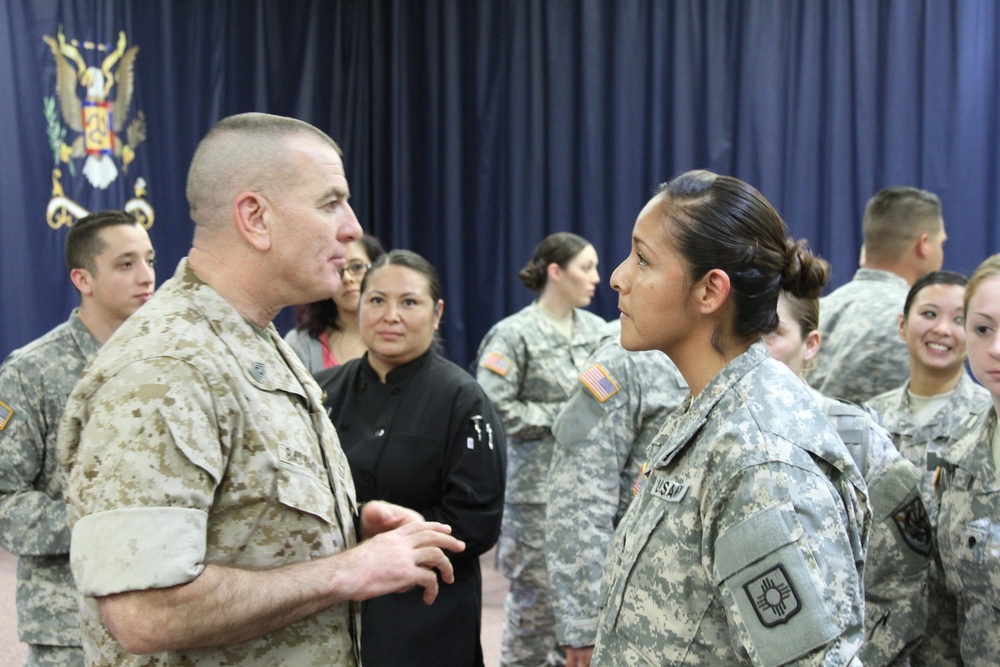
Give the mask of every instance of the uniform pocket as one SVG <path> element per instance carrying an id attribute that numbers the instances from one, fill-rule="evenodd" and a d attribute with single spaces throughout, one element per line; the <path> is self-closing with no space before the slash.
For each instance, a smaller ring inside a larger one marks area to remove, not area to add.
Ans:
<path id="1" fill-rule="evenodd" d="M 607 601 L 608 610 L 606 625 L 619 631 L 619 620 L 623 613 L 625 591 L 637 582 L 633 581 L 637 576 L 637 569 L 656 529 L 662 521 L 665 513 L 663 509 L 639 517 L 634 523 L 627 526 L 620 526 L 615 536 L 615 543 L 606 565 L 602 589 L 608 590 Z M 641 615 L 644 611 L 630 609 L 625 612 L 626 617 Z"/>
<path id="2" fill-rule="evenodd" d="M 331 525 L 337 525 L 333 494 L 328 485 L 325 466 L 310 455 L 287 445 L 283 444 L 279 446 L 279 462 L 276 476 L 277 496 L 280 503 L 291 508 L 319 517 Z"/>

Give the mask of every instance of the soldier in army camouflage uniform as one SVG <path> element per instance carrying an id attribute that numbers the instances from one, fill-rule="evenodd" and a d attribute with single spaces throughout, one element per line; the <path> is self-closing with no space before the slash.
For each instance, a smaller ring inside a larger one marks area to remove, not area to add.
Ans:
<path id="1" fill-rule="evenodd" d="M 921 492 L 932 526 L 937 524 L 937 502 L 934 493 L 934 480 L 948 442 L 964 418 L 990 402 L 989 393 L 971 379 L 965 369 L 966 339 L 964 324 L 964 295 L 967 279 L 959 273 L 941 271 L 928 274 L 917 281 L 910 290 L 899 318 L 899 331 L 909 350 L 910 379 L 902 386 L 871 399 L 866 405 L 878 411 L 898 450 L 921 471 Z M 924 639 L 911 655 L 911 665 L 918 666 L 962 665 L 959 649 L 956 600 L 947 590 L 939 559 L 935 558 L 929 579 L 928 614 L 930 619 Z"/>
<path id="2" fill-rule="evenodd" d="M 461 551 L 463 546 L 442 523 L 424 522 L 416 512 L 382 502 L 368 503 L 358 518 L 350 473 L 335 432 L 324 411 L 318 386 L 269 321 L 286 305 L 315 301 L 336 289 L 347 243 L 362 233 L 347 200 L 349 192 L 337 146 L 326 134 L 301 121 L 262 114 L 244 114 L 222 120 L 197 147 L 188 176 L 188 198 L 196 228 L 193 246 L 170 282 L 99 351 L 67 403 L 58 441 L 72 531 L 71 562 L 76 583 L 85 597 L 81 622 L 87 664 L 138 665 L 358 665 L 357 606 L 348 602 L 421 586 L 428 604 L 437 596 L 438 580 L 453 582 L 452 568 L 442 549 Z M 372 538 L 355 547 L 356 534 Z"/>
<path id="3" fill-rule="evenodd" d="M 69 531 L 56 456 L 58 426 L 65 403 L 85 366 L 121 323 L 152 296 L 155 281 L 154 252 L 146 230 L 130 215 L 122 211 L 100 211 L 81 218 L 66 234 L 66 259 L 71 281 L 80 293 L 81 304 L 64 323 L 28 345 L 13 352 L 0 368 L 0 545 L 18 556 L 17 601 L 20 640 L 29 646 L 28 665 L 83 665 L 78 617 L 78 601 L 69 566 Z"/>
<path id="4" fill-rule="evenodd" d="M 873 521 L 864 576 L 866 638 L 859 657 L 866 667 L 884 667 L 908 664 L 908 657 L 923 637 L 927 623 L 927 583 L 932 551 L 932 529 L 918 488 L 919 476 L 918 469 L 894 448 L 888 432 L 875 421 L 879 417 L 853 404 L 823 396 L 815 390 L 810 390 L 847 446 L 867 484 L 873 511 Z M 817 326 L 820 311 L 818 298 L 798 298 L 782 293 L 778 305 L 779 325 L 775 332 L 766 337 L 772 357 L 787 364 L 801 379 L 805 367 L 819 352 L 821 341 Z"/>
<path id="5" fill-rule="evenodd" d="M 606 564 L 593 665 L 856 664 L 863 639 L 862 577 L 870 520 L 865 483 L 844 444 L 800 380 L 786 367 L 770 358 L 761 337 L 777 327 L 776 305 L 781 288 L 797 296 L 817 296 L 826 275 L 803 245 L 789 242 L 784 222 L 758 191 L 736 179 L 698 170 L 683 174 L 661 188 L 639 215 L 633 232 L 632 252 L 611 277 L 622 313 L 622 343 L 625 349 L 666 351 L 686 379 L 692 395 L 673 413 L 649 449 L 644 482 L 616 532 Z"/>
<path id="6" fill-rule="evenodd" d="M 548 501 L 546 507 L 546 555 L 558 640 L 567 650 L 567 667 L 587 666 L 596 636 L 601 573 L 613 533 L 634 495 L 633 486 L 645 459 L 646 449 L 669 415 L 689 393 L 685 381 L 669 358 L 660 351 L 630 353 L 621 347 L 619 319 L 608 324 L 609 335 L 586 364 L 586 369 L 579 377 L 580 384 L 553 424 L 555 442 L 548 480 Z"/>
<path id="7" fill-rule="evenodd" d="M 1000 404 L 1000 255 L 994 255 L 985 261 L 970 278 L 965 294 L 965 323 L 969 361 L 972 372 L 990 394 L 991 402 L 963 420 L 945 454 L 945 462 L 939 483 L 938 545 L 948 588 L 957 597 L 961 656 L 964 664 L 973 667 L 1000 665 L 1000 507 L 1000 435 L 997 428 L 997 413 Z"/>
<path id="8" fill-rule="evenodd" d="M 810 384 L 826 396 L 843 399 L 858 404 L 902 384 L 908 376 L 907 348 L 896 334 L 897 316 L 903 305 L 909 285 L 928 272 L 940 270 L 943 259 L 943 244 L 946 239 L 939 198 L 932 193 L 908 187 L 893 186 L 879 192 L 867 202 L 863 225 L 864 246 L 861 266 L 852 280 L 821 300 L 820 332 L 824 342 L 817 368 L 807 376 Z"/>
<path id="9" fill-rule="evenodd" d="M 477 356 L 477 379 L 502 417 L 507 437 L 508 459 L 505 503 L 498 549 L 499 568 L 512 584 L 505 601 L 500 663 L 505 667 L 523 666 L 530 667 L 563 662 L 556 638 L 544 555 L 546 486 L 554 440 L 551 428 L 558 413 L 572 393 L 584 364 L 605 332 L 606 323 L 599 317 L 581 309 L 589 304 L 599 281 L 597 252 L 589 242 L 573 233 L 561 232 L 548 236 L 536 247 L 531 260 L 518 274 L 525 287 L 541 293 L 535 303 L 494 325 L 482 340 Z"/>

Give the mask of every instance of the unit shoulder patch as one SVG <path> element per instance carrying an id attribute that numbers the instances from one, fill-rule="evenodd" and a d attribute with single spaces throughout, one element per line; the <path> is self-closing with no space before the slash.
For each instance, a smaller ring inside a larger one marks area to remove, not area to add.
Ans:
<path id="1" fill-rule="evenodd" d="M 932 551 L 932 534 L 933 530 L 926 511 L 920 496 L 918 495 L 908 502 L 896 509 L 891 516 L 905 543 L 914 551 L 924 556 L 929 556 Z"/>
<path id="2" fill-rule="evenodd" d="M 769 628 L 788 621 L 802 608 L 794 587 L 783 566 L 779 564 L 747 583 L 743 587 L 762 625 Z"/>

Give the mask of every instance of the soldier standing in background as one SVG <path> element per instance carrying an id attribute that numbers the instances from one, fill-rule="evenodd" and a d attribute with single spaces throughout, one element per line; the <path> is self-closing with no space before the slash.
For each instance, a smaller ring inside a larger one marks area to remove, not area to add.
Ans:
<path id="1" fill-rule="evenodd" d="M 946 239 L 940 200 L 932 193 L 911 187 L 896 186 L 882 189 L 867 202 L 863 224 L 864 244 L 861 265 L 853 279 L 821 300 L 819 330 L 824 342 L 817 368 L 806 377 L 810 384 L 825 396 L 843 399 L 858 404 L 904 383 L 909 373 L 907 348 L 897 335 L 897 317 L 902 308 L 909 286 L 924 274 L 941 269 L 943 259 L 943 245 Z"/>
<path id="2" fill-rule="evenodd" d="M 0 545 L 19 557 L 16 597 L 20 640 L 29 646 L 28 665 L 84 665 L 78 618 L 78 600 L 69 565 L 70 535 L 56 455 L 56 443 L 63 407 L 84 368 L 101 346 L 128 317 L 152 296 L 155 281 L 154 252 L 147 232 L 128 212 L 111 210 L 93 213 L 80 219 L 69 229 L 66 239 L 66 261 L 70 279 L 80 295 L 81 305 L 72 312 L 68 320 L 32 343 L 12 352 L 0 369 Z"/>
<path id="3" fill-rule="evenodd" d="M 876 422 L 878 416 L 857 405 L 824 396 L 814 389 L 809 389 L 834 426 L 855 461 L 866 482 L 872 506 L 873 520 L 864 575 L 866 630 L 860 657 L 865 667 L 888 667 L 908 664 L 908 657 L 923 640 L 928 616 L 927 586 L 933 545 L 932 530 L 919 490 L 920 475 L 916 467 L 896 450 L 887 431 Z M 821 346 L 821 337 L 817 329 L 819 317 L 819 298 L 795 298 L 783 292 L 778 303 L 779 326 L 774 333 L 765 337 L 772 357 L 784 363 L 801 378 L 805 366 L 814 359 Z"/>
<path id="4" fill-rule="evenodd" d="M 546 507 L 546 558 L 559 643 L 566 647 L 567 667 L 588 667 L 596 637 L 601 574 L 614 531 L 635 494 L 634 486 L 646 457 L 646 449 L 670 413 L 680 405 L 688 394 L 687 384 L 671 360 L 660 351 L 629 352 L 620 345 L 620 319 L 608 324 L 608 336 L 588 361 L 574 393 L 553 424 L 555 442 L 548 480 L 548 501 Z"/>
<path id="5" fill-rule="evenodd" d="M 898 451 L 921 471 L 920 490 L 932 525 L 936 527 L 938 513 L 934 485 L 948 442 L 964 419 L 990 402 L 989 392 L 972 380 L 965 368 L 967 354 L 963 301 L 967 279 L 962 274 L 946 271 L 931 272 L 919 279 L 910 290 L 899 318 L 899 334 L 908 346 L 910 358 L 910 378 L 904 385 L 873 398 L 866 404 L 881 413 L 883 426 L 888 430 Z M 928 617 L 934 621 L 929 623 L 924 639 L 910 656 L 913 667 L 962 666 L 958 638 L 957 602 L 954 595 L 947 591 L 939 558 L 935 557 L 929 576 Z"/>
<path id="6" fill-rule="evenodd" d="M 990 394 L 991 402 L 963 419 L 945 453 L 945 461 L 938 479 L 939 509 L 936 537 L 948 589 L 957 599 L 961 659 L 969 667 L 994 667 L 1000 663 L 1000 614 L 996 597 L 1000 589 L 1000 551 L 996 548 L 1000 527 L 1000 495 L 997 491 L 1000 467 L 1000 436 L 996 427 L 1000 402 L 1000 255 L 993 255 L 982 263 L 969 279 L 964 296 L 964 312 L 969 365 L 973 374 Z"/>
<path id="7" fill-rule="evenodd" d="M 590 303 L 599 280 L 597 250 L 584 238 L 566 231 L 549 235 L 536 247 L 531 260 L 518 274 L 527 289 L 541 293 L 534 303 L 494 325 L 482 340 L 477 356 L 477 379 L 502 417 L 509 447 L 505 503 L 498 549 L 499 568 L 512 585 L 505 599 L 501 650 L 502 667 L 535 667 L 563 662 L 556 636 L 544 553 L 546 485 L 554 440 L 551 428 L 558 413 L 573 392 L 578 374 L 605 332 L 606 321 L 582 309 Z"/>

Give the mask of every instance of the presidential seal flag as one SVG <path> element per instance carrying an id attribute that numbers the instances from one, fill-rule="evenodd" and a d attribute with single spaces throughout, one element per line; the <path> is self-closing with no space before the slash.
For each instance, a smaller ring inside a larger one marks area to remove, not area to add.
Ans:
<path id="1" fill-rule="evenodd" d="M 139 46 L 129 45 L 125 31 L 119 31 L 116 39 L 106 43 L 68 38 L 60 25 L 55 36 L 45 35 L 41 37 L 49 47 L 55 63 L 55 95 L 44 99 L 48 144 L 53 156 L 52 193 L 46 213 L 47 222 L 53 228 L 69 226 L 89 212 L 88 207 L 67 196 L 63 177 L 76 178 L 78 169 L 91 189 L 104 192 L 123 174 L 127 175 L 136 157 L 136 151 L 147 135 L 145 114 L 140 110 L 130 119 L 129 113 L 135 89 L 135 66 Z M 127 201 L 102 201 L 100 208 L 123 208 L 132 212 L 147 229 L 152 225 L 154 215 L 152 207 L 146 199 L 146 180 L 138 175 L 132 184 L 133 196 Z"/>

